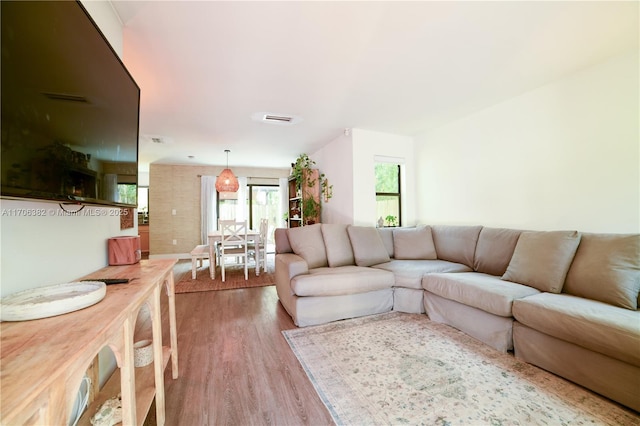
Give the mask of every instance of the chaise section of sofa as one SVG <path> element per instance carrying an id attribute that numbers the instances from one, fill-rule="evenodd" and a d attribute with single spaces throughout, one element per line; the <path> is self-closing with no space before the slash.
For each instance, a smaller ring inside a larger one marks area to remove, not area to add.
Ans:
<path id="1" fill-rule="evenodd" d="M 519 358 L 562 376 L 632 408 L 640 412 L 640 312 L 638 308 L 638 295 L 640 291 L 640 235 L 583 234 L 581 241 L 560 292 L 546 292 L 514 302 L 513 312 L 516 322 L 514 326 L 515 355 Z"/>

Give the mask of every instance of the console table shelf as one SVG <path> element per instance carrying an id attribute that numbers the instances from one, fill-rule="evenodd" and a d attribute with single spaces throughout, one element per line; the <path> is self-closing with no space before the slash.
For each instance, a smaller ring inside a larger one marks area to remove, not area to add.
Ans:
<path id="1" fill-rule="evenodd" d="M 90 418 L 105 400 L 121 392 L 124 425 L 142 424 L 155 397 L 157 424 L 164 425 L 164 371 L 170 359 L 172 363 L 172 378 L 178 378 L 178 363 L 173 268 L 176 261 L 172 259 L 144 260 L 134 265 L 106 267 L 80 279 L 113 278 L 130 278 L 130 283 L 108 286 L 105 298 L 97 304 L 71 313 L 32 321 L 4 322 L 0 324 L 1 341 L 0 368 L 1 377 L 0 394 L 2 405 L 0 424 L 67 424 L 82 379 L 86 372 L 95 380 L 97 375 L 96 355 L 107 345 L 114 353 L 118 367 L 102 389 L 97 390 L 97 383 L 93 383 L 93 402 L 80 420 L 80 424 L 90 424 Z M 147 305 L 151 314 L 152 337 L 155 362 L 145 367 L 135 368 L 133 347 L 135 323 L 142 305 Z M 160 308 L 160 293 L 164 285 L 167 292 L 169 305 L 170 346 L 162 346 L 162 326 Z"/>

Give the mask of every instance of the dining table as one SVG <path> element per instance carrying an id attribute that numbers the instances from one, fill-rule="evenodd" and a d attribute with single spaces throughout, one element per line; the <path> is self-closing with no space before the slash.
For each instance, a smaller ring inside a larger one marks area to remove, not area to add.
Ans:
<path id="1" fill-rule="evenodd" d="M 216 260 L 215 251 L 215 244 L 222 241 L 222 232 L 219 230 L 214 230 L 208 234 L 209 258 L 209 267 L 211 279 L 215 279 Z M 256 249 L 260 240 L 260 232 L 257 230 L 247 230 L 247 242 L 254 242 L 254 247 L 256 247 L 255 256 L 256 267 L 255 265 L 256 276 L 259 276 L 260 272 L 260 250 Z"/>

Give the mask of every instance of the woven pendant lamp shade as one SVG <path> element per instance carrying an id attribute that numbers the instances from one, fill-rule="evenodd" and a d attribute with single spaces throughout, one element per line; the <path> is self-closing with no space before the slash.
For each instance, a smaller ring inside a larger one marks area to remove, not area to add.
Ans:
<path id="1" fill-rule="evenodd" d="M 218 192 L 237 192 L 239 188 L 239 184 L 237 179 L 230 169 L 226 168 L 221 173 L 216 180 L 215 187 Z"/>
<path id="2" fill-rule="evenodd" d="M 237 178 L 233 173 L 228 167 L 228 154 L 231 150 L 225 150 L 227 157 L 227 168 L 224 169 L 216 179 L 215 187 L 218 192 L 237 192 L 239 188 L 239 184 Z"/>

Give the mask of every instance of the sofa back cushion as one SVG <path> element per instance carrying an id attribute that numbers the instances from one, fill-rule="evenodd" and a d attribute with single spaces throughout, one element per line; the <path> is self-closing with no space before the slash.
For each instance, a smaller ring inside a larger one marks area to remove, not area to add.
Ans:
<path id="1" fill-rule="evenodd" d="M 348 232 L 354 254 L 356 265 L 361 266 L 369 266 L 390 261 L 390 258 L 378 231 L 375 227 L 369 226 L 348 226 Z"/>
<path id="2" fill-rule="evenodd" d="M 288 229 L 284 228 L 276 228 L 274 232 L 275 246 L 275 250 L 277 254 L 282 253 L 289 253 L 293 252 L 293 251 L 289 242 L 288 235 Z"/>
<path id="3" fill-rule="evenodd" d="M 433 239 L 438 259 L 464 264 L 472 268 L 474 264 L 474 255 L 479 234 L 482 226 L 458 226 L 436 225 L 431 227 Z"/>
<path id="4" fill-rule="evenodd" d="M 328 264 L 326 252 L 320 224 L 314 224 L 302 227 L 288 228 L 288 234 L 289 242 L 294 253 L 302 257 L 307 263 L 309 269 L 321 267 L 326 267 Z"/>
<path id="5" fill-rule="evenodd" d="M 436 260 L 437 256 L 432 237 L 431 227 L 427 226 L 419 226 L 415 228 L 397 228 L 393 230 L 393 237 L 394 255 L 395 259 L 420 260 Z"/>
<path id="6" fill-rule="evenodd" d="M 581 234 L 576 231 L 553 231 L 547 232 L 537 231 L 523 231 L 519 238 L 509 265 L 502 279 L 530 286 L 544 292 L 558 293 L 562 291 L 566 276 L 580 242 Z"/>
<path id="7" fill-rule="evenodd" d="M 389 257 L 392 258 L 394 257 L 394 248 L 393 231 L 397 228 L 387 227 L 383 227 L 381 228 L 377 228 L 379 234 L 387 251 Z"/>
<path id="8" fill-rule="evenodd" d="M 518 239 L 522 231 L 512 229 L 483 227 L 480 233 L 476 247 L 473 266 L 475 271 L 501 277 L 505 272 L 513 255 Z"/>
<path id="9" fill-rule="evenodd" d="M 623 308 L 636 310 L 638 306 L 638 297 L 640 289 L 640 234 L 594 234 L 584 233 L 574 259 L 566 278 L 563 292 L 577 296 L 599 301 Z"/>
<path id="10" fill-rule="evenodd" d="M 347 225 L 341 224 L 322 224 L 321 228 L 325 246 L 328 263 L 329 267 L 335 267 L 349 265 L 354 265 L 354 256 L 350 240 L 347 231 Z"/>

